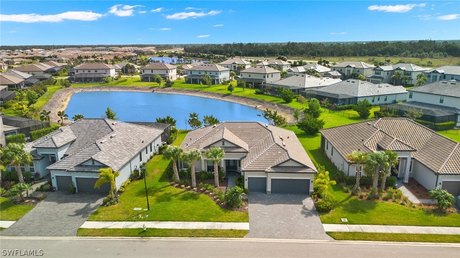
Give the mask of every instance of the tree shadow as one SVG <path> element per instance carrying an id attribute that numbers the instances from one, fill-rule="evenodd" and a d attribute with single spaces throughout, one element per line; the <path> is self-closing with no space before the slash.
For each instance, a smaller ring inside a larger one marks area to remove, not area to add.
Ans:
<path id="1" fill-rule="evenodd" d="M 362 200 L 355 199 L 350 201 L 341 207 L 345 210 L 344 211 L 355 214 L 358 213 L 366 213 L 371 210 L 372 210 L 376 207 L 377 203 L 376 201 Z"/>

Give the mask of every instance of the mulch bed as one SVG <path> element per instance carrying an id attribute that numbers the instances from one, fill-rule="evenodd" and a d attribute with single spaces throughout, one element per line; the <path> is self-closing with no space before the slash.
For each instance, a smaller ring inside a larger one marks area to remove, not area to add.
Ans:
<path id="1" fill-rule="evenodd" d="M 414 179 L 410 179 L 409 182 L 410 183 L 404 184 L 408 190 L 418 198 L 421 199 L 431 199 L 431 198 L 427 189 L 425 188 L 416 181 Z"/>

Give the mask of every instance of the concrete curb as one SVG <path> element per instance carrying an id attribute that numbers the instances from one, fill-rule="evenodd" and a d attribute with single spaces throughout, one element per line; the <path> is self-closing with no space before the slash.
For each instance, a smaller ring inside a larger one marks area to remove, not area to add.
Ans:
<path id="1" fill-rule="evenodd" d="M 355 232 L 378 233 L 391 233 L 414 234 L 434 234 L 455 235 L 460 234 L 460 227 L 441 227 L 419 226 L 401 226 L 379 225 L 354 225 L 332 224 L 323 224 L 323 227 L 326 232 Z"/>
<path id="2" fill-rule="evenodd" d="M 147 221 L 143 222 L 135 221 L 131 222 L 127 221 L 116 222 L 94 221 L 87 221 L 79 228 L 96 229 L 119 229 L 144 228 L 171 229 L 205 229 L 228 230 L 249 230 L 249 223 L 227 222 L 179 222 L 157 221 Z"/>

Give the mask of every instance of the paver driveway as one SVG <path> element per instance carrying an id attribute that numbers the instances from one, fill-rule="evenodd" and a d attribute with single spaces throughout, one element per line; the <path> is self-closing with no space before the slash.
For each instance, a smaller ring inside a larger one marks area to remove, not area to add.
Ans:
<path id="1" fill-rule="evenodd" d="M 75 236 L 79 227 L 85 222 L 88 217 L 102 202 L 102 198 L 100 195 L 80 194 L 70 194 L 58 192 L 47 193 L 48 197 L 39 203 L 28 213 L 9 228 L 2 231 L 1 235 L 30 236 Z"/>
<path id="2" fill-rule="evenodd" d="M 310 197 L 304 195 L 282 194 L 277 194 L 249 193 L 249 213 L 250 233 L 245 237 L 258 238 L 280 238 L 303 239 L 313 239 L 328 240 L 332 239 L 324 232 L 319 216 L 314 207 L 313 202 Z"/>

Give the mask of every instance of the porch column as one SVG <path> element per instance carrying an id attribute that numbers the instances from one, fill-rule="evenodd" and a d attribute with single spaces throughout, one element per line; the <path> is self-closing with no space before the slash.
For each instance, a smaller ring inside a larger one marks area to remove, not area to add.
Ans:
<path id="1" fill-rule="evenodd" d="M 201 158 L 201 170 L 203 171 L 207 171 L 207 165 L 205 168 L 205 159 Z"/>
<path id="2" fill-rule="evenodd" d="M 223 158 L 221 161 L 221 166 L 223 169 L 223 173 L 226 174 L 225 161 Z"/>
<path id="3" fill-rule="evenodd" d="M 410 166 L 411 162 L 411 158 L 409 155 L 406 159 L 406 165 L 405 169 L 403 182 L 406 183 L 410 182 L 409 181 Z"/>

